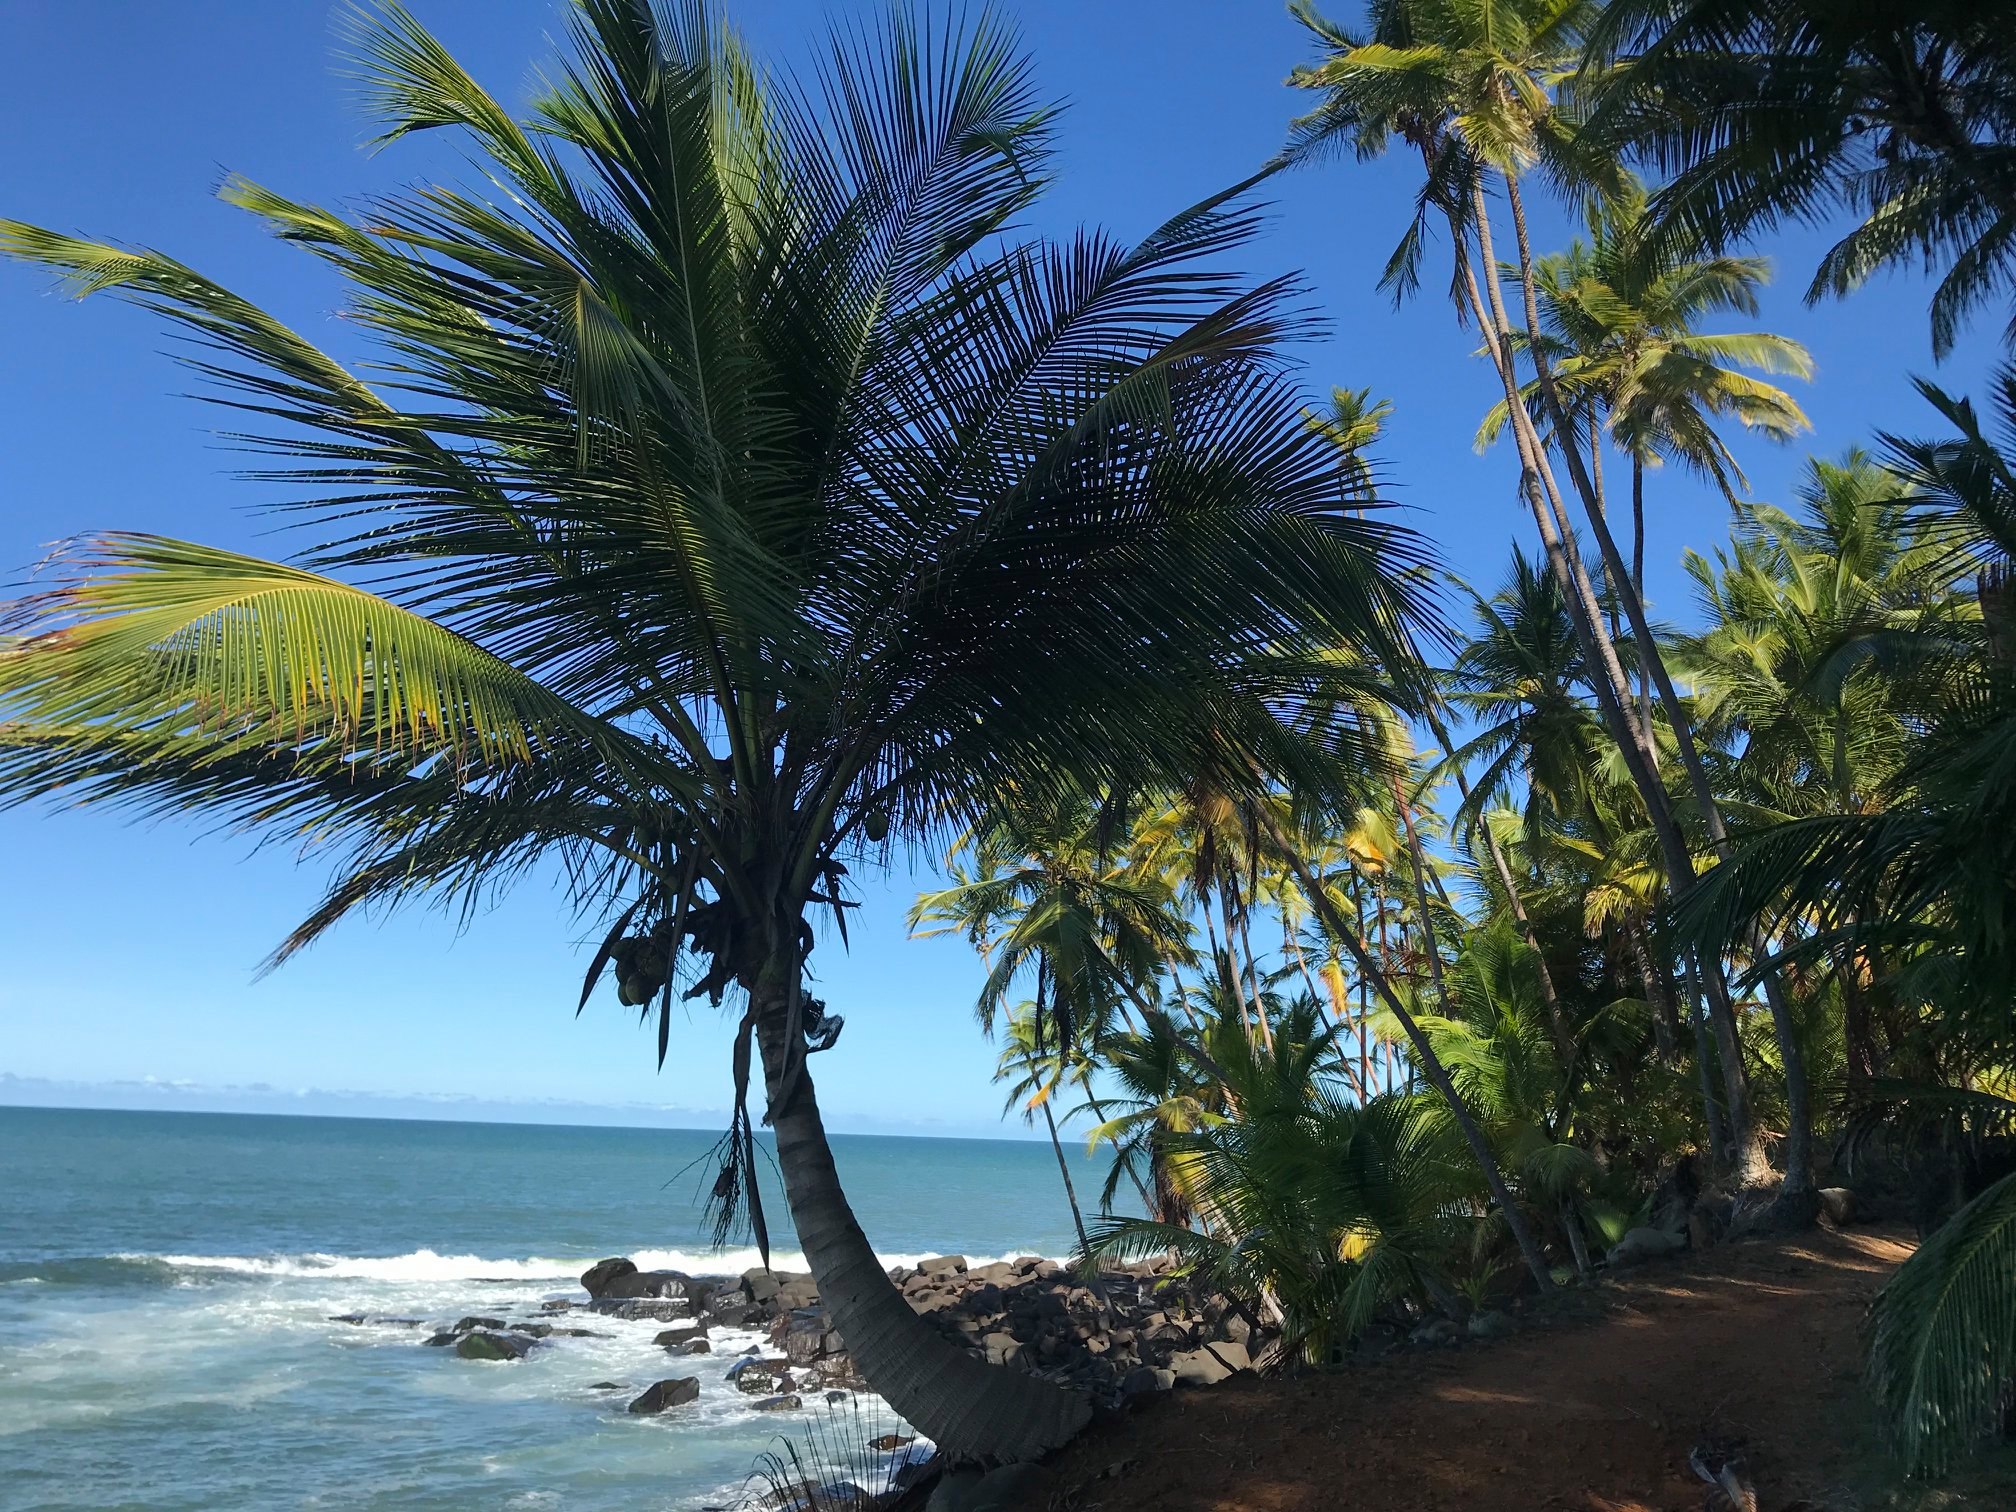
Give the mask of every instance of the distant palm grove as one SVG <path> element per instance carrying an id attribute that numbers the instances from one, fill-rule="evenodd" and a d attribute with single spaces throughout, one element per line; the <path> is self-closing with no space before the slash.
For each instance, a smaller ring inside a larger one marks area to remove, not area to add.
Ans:
<path id="1" fill-rule="evenodd" d="M 711 1001 L 736 1023 L 733 1123 L 719 1147 L 719 1231 L 771 1236 L 753 1176 L 766 1125 L 819 1294 L 872 1388 L 953 1456 L 1015 1460 L 1068 1441 L 1091 1404 L 1035 1371 L 984 1365 L 913 1313 L 850 1211 L 819 1115 L 815 1068 L 849 1005 L 808 995 L 807 954 L 842 949 L 852 876 L 909 846 L 947 861 L 912 922 L 974 943 L 1012 1110 L 1066 1143 L 1107 1148 L 1112 1181 L 1072 1187 L 1085 1263 L 1168 1254 L 1266 1316 L 1280 1372 L 1329 1364 L 1362 1329 L 1590 1283 L 1632 1230 L 1720 1239 L 1810 1226 L 1845 1187 L 1924 1236 L 1870 1317 L 1866 1382 L 1906 1470 L 1937 1475 L 2008 1426 L 2016 1367 L 2016 365 L 1975 396 L 1934 386 L 1856 448 L 1812 457 L 1795 497 L 1754 499 L 1731 438 L 1800 444 L 1811 361 L 1798 342 L 1755 328 L 1774 232 L 1796 222 L 1838 228 L 1806 294 L 1851 318 L 1859 285 L 1894 268 L 1929 274 L 1931 351 L 2016 314 L 2016 25 L 1979 0 L 1380 0 L 1342 20 L 1296 5 L 1307 41 L 1279 157 L 1133 243 L 1026 232 L 1065 124 L 1003 21 L 898 10 L 837 38 L 796 84 L 747 55 L 727 18 L 700 4 L 574 0 L 571 38 L 522 106 L 500 103 L 403 9 L 372 7 L 349 42 L 382 138 L 454 132 L 488 174 L 335 211 L 235 177 L 222 196 L 340 275 L 368 362 L 350 366 L 170 254 L 0 221 L 0 250 L 167 321 L 307 545 L 284 563 L 132 532 L 78 540 L 0 618 L 0 800 L 112 803 L 309 840 L 335 876 L 279 959 L 357 911 L 559 876 L 600 939 L 584 983 L 642 1014 L 663 1063 L 681 1000 Z M 1454 581 L 1387 498 L 1408 459 L 1385 452 L 1378 372 L 1315 402 L 1281 357 L 1313 329 L 1303 285 L 1224 271 L 1266 259 L 1255 186 L 1381 155 L 1419 181 L 1377 297 L 1448 304 L 1448 402 L 1472 405 L 1519 541 L 1496 581 Z M 1647 601 L 1644 521 L 1687 502 L 1692 605 Z M 1565 248 L 1535 244 L 1539 203 L 1582 229 Z"/>

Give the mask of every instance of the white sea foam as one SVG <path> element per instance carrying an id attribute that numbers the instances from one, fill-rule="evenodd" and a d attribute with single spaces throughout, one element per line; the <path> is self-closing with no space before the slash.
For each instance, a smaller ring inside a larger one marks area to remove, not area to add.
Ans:
<path id="1" fill-rule="evenodd" d="M 519 1282 L 573 1283 L 597 1257 L 492 1258 L 470 1254 L 440 1254 L 428 1248 L 388 1257 L 347 1256 L 313 1252 L 296 1255 L 250 1256 L 169 1254 L 122 1254 L 111 1258 L 133 1262 L 156 1262 L 180 1269 L 222 1272 L 264 1277 L 298 1277 L 365 1280 L 390 1283 L 501 1280 Z M 636 1249 L 628 1255 L 643 1270 L 677 1270 L 694 1275 L 735 1275 L 763 1264 L 757 1249 L 720 1250 Z M 803 1271 L 809 1268 L 802 1252 L 772 1251 L 771 1268 L 781 1271 Z M 914 1267 L 937 1252 L 883 1254 L 878 1257 L 885 1267 Z M 969 1256 L 969 1265 L 976 1267 L 1037 1252 L 1024 1249 L 1001 1256 Z"/>

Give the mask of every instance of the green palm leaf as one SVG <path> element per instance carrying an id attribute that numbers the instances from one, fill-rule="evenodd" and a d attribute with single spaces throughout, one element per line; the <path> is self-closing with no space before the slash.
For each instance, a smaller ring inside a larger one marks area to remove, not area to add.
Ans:
<path id="1" fill-rule="evenodd" d="M 1891 1279 L 1870 1309 L 1868 1380 L 1898 1450 L 1912 1473 L 1939 1474 L 1965 1449 L 2000 1432 L 2005 1412 L 2016 1398 L 2016 1216 L 2016 1175 L 1990 1186 L 1937 1230 Z"/>

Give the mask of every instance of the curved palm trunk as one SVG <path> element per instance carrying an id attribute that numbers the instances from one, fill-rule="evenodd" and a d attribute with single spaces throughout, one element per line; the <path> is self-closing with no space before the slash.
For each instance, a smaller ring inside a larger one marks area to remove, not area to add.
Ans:
<path id="1" fill-rule="evenodd" d="M 1068 1442 L 1090 1421 L 1090 1399 L 1020 1371 L 989 1366 L 950 1343 L 911 1307 L 888 1277 L 853 1213 L 837 1176 L 809 1072 L 804 1065 L 786 991 L 769 984 L 754 1004 L 777 1154 L 796 1231 L 825 1307 L 864 1379 L 892 1408 L 954 1461 L 1018 1461 L 1037 1457 Z"/>
<path id="2" fill-rule="evenodd" d="M 1574 435 L 1544 350 L 1536 342 L 1530 348 L 1538 385 L 1571 477 L 1581 496 L 1609 578 L 1615 586 L 1638 644 L 1641 666 L 1649 674 L 1672 729 L 1679 758 L 1717 855 L 1726 862 L 1731 853 L 1730 843 L 1685 710 L 1679 700 L 1644 609 L 1573 440 Z M 1803 1206 L 1817 1212 L 1811 1160 L 1812 1127 L 1805 1062 L 1790 1008 L 1775 971 L 1762 979 L 1785 1077 L 1788 1120 L 1781 1211 L 1793 1218 Z M 1539 331 L 1537 292 L 1529 239 L 1517 174 L 1505 174 L 1513 221 L 1529 329 Z M 1753 925 L 1745 942 L 1755 956 L 1769 947 Z"/>

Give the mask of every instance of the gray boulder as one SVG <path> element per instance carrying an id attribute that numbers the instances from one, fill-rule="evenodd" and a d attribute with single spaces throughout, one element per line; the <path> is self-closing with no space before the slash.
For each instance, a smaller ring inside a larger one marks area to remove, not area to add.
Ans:
<path id="1" fill-rule="evenodd" d="M 1428 1321 L 1415 1328 L 1409 1337 L 1415 1345 L 1430 1347 L 1453 1344 L 1459 1336 L 1458 1326 L 1452 1319 L 1440 1317 Z"/>
<path id="2" fill-rule="evenodd" d="M 1511 1317 L 1502 1311 L 1486 1310 L 1474 1313 L 1468 1321 L 1467 1331 L 1473 1338 L 1486 1339 L 1506 1336 L 1516 1331 L 1517 1325 Z"/>
<path id="3" fill-rule="evenodd" d="M 1664 1258 L 1680 1252 L 1686 1247 L 1686 1238 L 1669 1230 L 1649 1227 L 1637 1227 L 1628 1231 L 1620 1242 L 1610 1250 L 1608 1260 L 1611 1267 L 1626 1267 L 1650 1260 Z"/>
<path id="4" fill-rule="evenodd" d="M 770 1412 L 796 1410 L 802 1408 L 803 1402 L 799 1395 L 787 1393 L 766 1398 L 750 1405 L 756 1411 Z"/>
<path id="5" fill-rule="evenodd" d="M 696 1401 L 700 1395 L 698 1378 L 672 1378 L 656 1382 L 630 1403 L 627 1410 L 631 1415 L 656 1415 L 672 1407 Z"/>
<path id="6" fill-rule="evenodd" d="M 1170 1357 L 1169 1366 L 1177 1382 L 1185 1384 L 1211 1385 L 1251 1368 L 1251 1361 L 1244 1346 L 1227 1341 L 1188 1351 L 1177 1352 Z"/>
<path id="7" fill-rule="evenodd" d="M 927 1258 L 921 1261 L 918 1268 L 921 1275 L 942 1279 L 966 1271 L 968 1263 L 965 1256 L 941 1256 Z"/>
<path id="8" fill-rule="evenodd" d="M 694 1340 L 704 1340 L 708 1332 L 708 1325 L 703 1323 L 669 1328 L 656 1335 L 653 1342 L 657 1345 L 668 1350 L 674 1350 Z"/>
<path id="9" fill-rule="evenodd" d="M 1822 1215 L 1837 1228 L 1854 1224 L 1856 1217 L 1856 1196 L 1852 1190 L 1844 1187 L 1832 1187 L 1819 1190 L 1817 1194 Z"/>

